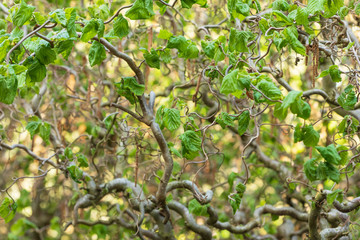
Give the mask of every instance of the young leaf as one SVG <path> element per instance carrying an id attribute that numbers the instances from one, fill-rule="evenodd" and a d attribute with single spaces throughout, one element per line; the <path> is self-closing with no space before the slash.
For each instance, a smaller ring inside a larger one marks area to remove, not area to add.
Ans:
<path id="1" fill-rule="evenodd" d="M 327 203 L 330 205 L 334 204 L 333 203 L 336 199 L 338 195 L 338 194 L 342 193 L 342 190 L 340 189 L 336 189 L 338 190 L 333 191 L 326 196 L 327 198 Z"/>
<path id="2" fill-rule="evenodd" d="M 81 180 L 83 176 L 83 172 L 80 168 L 75 165 L 72 165 L 70 166 L 67 167 L 68 172 L 69 170 L 70 176 L 75 182 L 80 183 L 81 183 Z"/>
<path id="3" fill-rule="evenodd" d="M 195 158 L 198 154 L 198 151 L 201 150 L 201 143 L 202 141 L 200 137 L 195 132 L 191 130 L 188 130 L 182 134 L 179 138 L 181 141 L 182 149 L 182 153 L 183 157 L 184 157 L 191 160 Z"/>
<path id="4" fill-rule="evenodd" d="M 227 95 L 236 91 L 239 90 L 237 82 L 237 75 L 239 71 L 237 68 L 230 73 L 227 74 L 223 79 L 220 89 L 220 93 Z"/>
<path id="5" fill-rule="evenodd" d="M 8 197 L 4 197 L 6 198 L 1 202 L 0 207 L 0 217 L 4 219 L 5 221 L 5 223 L 7 223 L 12 220 L 15 215 L 17 207 L 17 204 L 12 202 Z"/>
<path id="6" fill-rule="evenodd" d="M 87 42 L 91 39 L 97 35 L 98 28 L 98 24 L 96 20 L 97 19 L 91 19 L 91 20 L 87 22 L 83 29 L 81 37 L 81 41 L 86 42 Z"/>
<path id="7" fill-rule="evenodd" d="M 79 164 L 78 166 L 81 167 L 87 167 L 89 166 L 87 158 L 82 154 L 77 154 L 77 160 Z"/>
<path id="8" fill-rule="evenodd" d="M 35 55 L 39 62 L 45 65 L 52 63 L 56 60 L 56 54 L 55 52 L 50 46 L 46 45 L 40 45 L 35 52 Z"/>
<path id="9" fill-rule="evenodd" d="M 303 141 L 305 145 L 306 146 L 310 147 L 314 147 L 318 144 L 320 137 L 319 133 L 316 131 L 314 129 L 312 125 L 310 125 L 303 128 Z"/>
<path id="10" fill-rule="evenodd" d="M 11 17 L 12 19 L 13 24 L 18 27 L 20 27 L 24 25 L 32 16 L 32 14 L 35 9 L 35 7 L 26 4 L 25 0 L 21 0 L 20 6 L 17 11 L 14 12 Z"/>
<path id="11" fill-rule="evenodd" d="M 89 53 L 89 62 L 91 67 L 96 66 L 94 65 L 101 64 L 106 58 L 106 51 L 103 45 L 97 41 L 94 40 L 90 48 Z"/>
<path id="12" fill-rule="evenodd" d="M 169 40 L 172 35 L 173 37 L 173 34 L 167 30 L 165 29 L 161 29 L 158 35 L 158 38 L 162 39 Z"/>
<path id="13" fill-rule="evenodd" d="M 118 37 L 121 38 L 122 38 L 128 35 L 130 31 L 129 24 L 128 26 L 128 21 L 121 15 L 123 14 L 119 14 L 119 16 L 115 18 L 113 25 L 113 34 Z"/>
<path id="14" fill-rule="evenodd" d="M 12 75 L 5 77 L 1 75 L 0 76 L 0 102 L 7 104 L 12 104 L 15 98 L 17 91 L 18 85 L 18 81 L 16 75 Z"/>
<path id="15" fill-rule="evenodd" d="M 151 0 L 136 0 L 132 7 L 126 12 L 125 16 L 131 19 L 131 20 L 135 20 L 146 19 L 150 18 L 155 14 L 153 10 L 153 1 Z"/>
<path id="16" fill-rule="evenodd" d="M 353 89 L 355 87 L 352 85 L 348 85 L 341 94 L 338 99 L 338 103 L 346 110 L 353 110 L 355 105 L 357 102 L 357 98 L 356 94 Z"/>
<path id="17" fill-rule="evenodd" d="M 331 77 L 332 81 L 337 82 L 341 82 L 341 75 L 340 77 L 341 72 L 338 67 L 337 65 L 333 65 L 329 67 L 329 73 Z"/>
<path id="18" fill-rule="evenodd" d="M 240 136 L 244 134 L 246 131 L 249 125 L 250 121 L 250 112 L 246 110 L 247 111 L 242 112 L 238 119 L 238 133 Z"/>
<path id="19" fill-rule="evenodd" d="M 327 172 L 328 178 L 337 183 L 341 182 L 340 181 L 340 173 L 338 169 L 330 163 L 329 162 L 325 162 L 325 164 L 327 168 Z"/>
<path id="20" fill-rule="evenodd" d="M 40 137 L 43 139 L 46 144 L 49 144 L 50 133 L 51 131 L 51 126 L 50 124 L 46 122 L 42 122 L 40 125 L 39 132 Z"/>
<path id="21" fill-rule="evenodd" d="M 328 162 L 332 164 L 338 165 L 340 163 L 341 159 L 341 158 L 338 153 L 334 145 L 332 144 L 325 147 L 323 147 L 319 146 L 315 147 L 324 159 Z"/>
<path id="22" fill-rule="evenodd" d="M 164 126 L 171 131 L 173 131 L 179 128 L 181 123 L 180 115 L 180 111 L 176 109 L 170 108 L 172 109 L 165 108 L 164 111 L 163 119 L 164 123 Z"/>
<path id="23" fill-rule="evenodd" d="M 198 216 L 208 216 L 207 210 L 208 206 L 204 205 L 201 205 L 196 199 L 192 199 L 189 203 L 188 208 L 190 213 L 191 213 Z"/>
<path id="24" fill-rule="evenodd" d="M 160 58 L 156 50 L 152 48 L 150 53 L 148 52 L 144 54 L 144 59 L 145 57 L 146 62 L 150 67 L 160 69 Z"/>
<path id="25" fill-rule="evenodd" d="M 317 180 L 317 171 L 316 160 L 317 159 L 313 158 L 304 163 L 304 171 L 306 175 L 306 176 L 310 181 L 314 181 Z"/>
<path id="26" fill-rule="evenodd" d="M 231 28 L 229 39 L 229 49 L 231 52 L 235 51 L 242 52 L 248 52 L 248 46 L 247 48 L 248 41 L 254 37 L 254 36 L 251 32 L 247 31 L 239 31 L 234 28 Z"/>
<path id="27" fill-rule="evenodd" d="M 49 16 L 54 19 L 57 23 L 62 25 L 64 28 L 67 24 L 67 21 L 65 11 L 62 9 L 58 9 L 54 11 L 50 13 L 49 12 Z"/>
<path id="28" fill-rule="evenodd" d="M 227 126 L 234 126 L 234 122 L 233 124 L 234 119 L 230 116 L 229 115 L 227 112 L 222 112 L 216 117 L 216 121 L 224 130 L 226 127 Z"/>

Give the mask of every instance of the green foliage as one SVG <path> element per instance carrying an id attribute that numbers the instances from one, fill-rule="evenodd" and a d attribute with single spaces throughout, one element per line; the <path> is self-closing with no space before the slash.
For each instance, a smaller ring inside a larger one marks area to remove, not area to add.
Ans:
<path id="1" fill-rule="evenodd" d="M 183 134 L 179 136 L 180 141 L 181 139 L 182 151 L 182 156 L 190 160 L 194 159 L 195 157 L 199 155 L 199 151 L 201 150 L 201 145 L 202 141 L 200 137 L 199 137 L 197 133 L 191 130 L 188 130 L 183 133 Z"/>
<path id="2" fill-rule="evenodd" d="M 11 201 L 7 196 L 1 203 L 0 206 L 0 217 L 4 219 L 5 221 L 5 223 L 7 223 L 12 220 L 15 215 L 17 207 L 17 205 L 16 203 Z"/>
<path id="3" fill-rule="evenodd" d="M 198 216 L 208 216 L 207 209 L 209 205 L 210 204 L 202 205 L 195 199 L 194 199 L 190 201 L 188 205 L 188 208 L 190 212 L 191 213 Z"/>
<path id="4" fill-rule="evenodd" d="M 134 104 L 136 101 L 136 96 L 140 96 L 144 93 L 145 87 L 144 85 L 140 84 L 136 81 L 135 77 L 123 77 L 120 83 L 115 83 L 115 85 L 117 88 L 117 92 L 118 92 L 120 96 L 124 96 L 131 104 Z"/>
<path id="5" fill-rule="evenodd" d="M 238 119 L 238 133 L 240 136 L 244 134 L 248 128 L 250 123 L 250 112 L 246 110 L 247 111 L 242 112 Z"/>
<path id="6" fill-rule="evenodd" d="M 132 20 L 146 19 L 150 18 L 155 14 L 153 10 L 153 1 L 151 0 L 136 0 L 132 7 L 126 12 L 125 16 L 131 19 Z"/>
<path id="7" fill-rule="evenodd" d="M 341 94 L 338 99 L 339 104 L 346 110 L 353 110 L 355 105 L 357 102 L 357 98 L 356 94 L 354 90 L 353 91 L 354 87 L 353 85 L 348 85 Z"/>
<path id="8" fill-rule="evenodd" d="M 40 119 L 35 116 L 31 118 L 31 121 L 29 121 L 26 127 L 26 128 L 29 132 L 31 136 L 31 138 L 33 138 L 35 134 L 39 134 L 46 144 L 49 144 L 50 134 L 51 130 L 51 126 L 49 123 L 41 121 Z"/>
<path id="9" fill-rule="evenodd" d="M 89 62 L 91 67 L 96 66 L 94 65 L 101 64 L 106 58 L 106 51 L 103 45 L 100 43 L 96 41 L 93 41 L 89 51 Z"/>
<path id="10" fill-rule="evenodd" d="M 11 9 L 13 10 L 11 16 L 12 21 L 14 25 L 20 27 L 22 26 L 31 18 L 32 14 L 35 9 L 35 7 L 26 4 L 25 0 L 21 0 L 20 6 L 15 6 Z"/>

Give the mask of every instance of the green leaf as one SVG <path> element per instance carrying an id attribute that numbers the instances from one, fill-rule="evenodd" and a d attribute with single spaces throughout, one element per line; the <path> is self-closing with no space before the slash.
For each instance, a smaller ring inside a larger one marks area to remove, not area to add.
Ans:
<path id="1" fill-rule="evenodd" d="M 318 13 L 322 11 L 324 11 L 324 0 L 308 0 L 308 2 L 307 9 L 310 14 L 314 14 Z"/>
<path id="2" fill-rule="evenodd" d="M 332 205 L 336 198 L 337 198 L 338 194 L 342 193 L 342 190 L 338 189 L 334 191 L 333 191 L 326 196 L 327 198 L 327 203 L 330 205 Z"/>
<path id="3" fill-rule="evenodd" d="M 328 162 L 332 164 L 338 165 L 340 163 L 341 159 L 341 158 L 338 153 L 334 145 L 332 144 L 325 147 L 317 146 L 315 147 L 324 159 Z"/>
<path id="4" fill-rule="evenodd" d="M 279 103 L 278 102 L 275 106 L 274 116 L 280 119 L 280 120 L 284 120 L 286 118 L 288 110 L 289 107 L 291 106 L 302 96 L 302 92 L 300 91 L 290 91 L 281 104 Z"/>
<path id="5" fill-rule="evenodd" d="M 165 63 L 170 63 L 172 59 L 170 51 L 170 49 L 165 49 L 162 51 L 160 51 L 160 60 Z"/>
<path id="6" fill-rule="evenodd" d="M 327 169 L 326 165 L 322 162 L 320 162 L 317 168 L 316 173 L 316 178 L 319 180 L 326 180 L 328 176 L 327 175 Z"/>
<path id="7" fill-rule="evenodd" d="M 206 205 L 201 205 L 196 199 L 192 199 L 189 203 L 188 206 L 189 212 L 195 215 L 200 216 L 208 216 L 207 210 L 208 206 Z"/>
<path id="8" fill-rule="evenodd" d="M 37 228 L 36 224 L 32 222 L 25 218 L 19 218 L 15 223 L 11 225 L 11 233 L 17 236 L 21 236 L 25 235 L 26 232 L 31 229 L 37 229 Z"/>
<path id="9" fill-rule="evenodd" d="M 181 134 L 179 138 L 181 141 L 182 149 L 182 153 L 183 157 L 184 157 L 191 160 L 195 158 L 198 154 L 198 150 L 199 152 L 201 149 L 201 145 L 202 141 L 200 137 L 195 132 L 191 130 L 187 130 L 182 135 Z"/>
<path id="10" fill-rule="evenodd" d="M 240 194 L 245 192 L 246 190 L 246 186 L 242 183 L 238 183 L 236 187 L 235 186 L 235 191 L 236 189 L 237 193 L 241 193 Z"/>
<path id="11" fill-rule="evenodd" d="M 162 39 L 169 40 L 172 35 L 173 37 L 173 34 L 167 30 L 165 29 L 161 29 L 158 35 L 158 38 Z"/>
<path id="12" fill-rule="evenodd" d="M 65 15 L 67 20 L 67 24 L 66 29 L 69 34 L 69 36 L 72 38 L 76 38 L 77 40 L 77 34 L 76 27 L 75 23 L 77 14 L 76 11 L 76 9 L 72 8 L 66 8 L 65 11 Z"/>
<path id="13" fill-rule="evenodd" d="M 115 85 L 117 88 L 117 92 L 118 92 L 120 96 L 124 96 L 125 97 L 129 100 L 131 104 L 134 104 L 136 100 L 136 97 L 134 96 L 140 96 L 144 93 L 145 87 L 144 85 L 140 84 L 136 81 L 135 77 L 123 77 L 120 83 L 115 83 Z"/>
<path id="14" fill-rule="evenodd" d="M 348 157 L 348 150 L 349 150 L 346 146 L 340 145 L 339 144 L 336 148 L 336 149 L 338 153 L 341 158 L 341 159 L 339 163 L 339 165 L 345 165 L 347 163 Z"/>
<path id="15" fill-rule="evenodd" d="M 302 124 L 298 123 L 295 128 L 294 133 L 294 143 L 298 143 L 297 142 L 303 141 L 304 135 L 302 128 L 301 130 L 301 125 Z"/>
<path id="16" fill-rule="evenodd" d="M 51 125 L 50 124 L 46 122 L 42 122 L 40 125 L 39 132 L 40 137 L 43 139 L 46 144 L 47 144 L 51 143 L 49 141 L 51 129 Z"/>
<path id="17" fill-rule="evenodd" d="M 128 22 L 121 14 L 117 17 L 116 17 L 113 23 L 113 34 L 118 37 L 121 38 L 122 38 L 128 35 L 130 31 L 129 24 L 128 26 Z"/>
<path id="18" fill-rule="evenodd" d="M 207 0 L 181 0 L 181 6 L 184 8 L 188 8 L 189 10 L 192 6 L 192 5 L 197 3 L 198 4 L 202 7 L 205 7 L 207 3 Z"/>
<path id="19" fill-rule="evenodd" d="M 218 124 L 224 129 L 228 126 L 232 126 L 233 128 L 234 124 L 233 121 L 235 120 L 226 112 L 222 112 L 215 118 L 217 119 L 215 119 Z"/>
<path id="20" fill-rule="evenodd" d="M 47 19 L 48 18 L 44 16 L 39 12 L 33 12 L 33 15 L 35 20 L 38 25 L 41 25 L 45 23 Z"/>
<path id="21" fill-rule="evenodd" d="M 233 214 L 237 213 L 236 212 L 240 207 L 241 201 L 242 199 L 242 195 L 244 194 L 236 194 L 232 195 L 229 201 L 230 201 L 230 204 L 233 210 Z"/>
<path id="22" fill-rule="evenodd" d="M 263 79 L 257 84 L 257 88 L 265 95 L 272 100 L 279 100 L 282 98 L 282 94 L 280 90 L 272 81 L 268 81 L 264 79 Z M 266 102 L 270 104 L 274 104 L 274 102 L 270 101 L 262 96 L 263 95 L 258 95 L 261 93 L 259 93 L 256 95 L 261 97 L 256 97 L 256 101 L 259 102 Z"/>
<path id="23" fill-rule="evenodd" d="M 41 121 L 37 120 L 38 121 L 31 121 L 27 123 L 26 130 L 28 130 L 31 136 L 31 139 L 33 139 L 34 135 L 38 133 L 39 132 L 39 128 L 41 124 Z"/>
<path id="24" fill-rule="evenodd" d="M 24 25 L 32 16 L 32 14 L 35 9 L 35 7 L 26 4 L 25 0 L 21 0 L 20 7 L 12 14 L 11 15 L 12 21 L 14 25 L 20 27 Z"/>
<path id="25" fill-rule="evenodd" d="M 83 177 L 83 172 L 80 168 L 75 165 L 72 165 L 70 166 L 67 167 L 68 172 L 69 170 L 70 176 L 75 182 L 80 183 L 81 183 L 82 175 Z"/>
<path id="26" fill-rule="evenodd" d="M 320 134 L 316 131 L 314 129 L 312 125 L 310 125 L 303 128 L 303 141 L 305 145 L 305 146 L 310 147 L 315 147 L 318 143 L 320 138 Z"/>
<path id="27" fill-rule="evenodd" d="M 54 11 L 49 13 L 49 16 L 54 19 L 57 23 L 63 25 L 61 26 L 66 27 L 67 23 L 67 20 L 65 15 L 65 11 L 62 9 L 58 9 Z"/>
<path id="28" fill-rule="evenodd" d="M 357 102 L 357 98 L 356 94 L 353 89 L 355 87 L 352 85 L 348 85 L 340 95 L 338 99 L 337 99 L 340 106 L 346 110 L 353 110 L 355 105 Z"/>
<path id="29" fill-rule="evenodd" d="M 65 40 L 67 41 L 62 41 L 57 44 L 56 47 L 56 51 L 59 55 L 61 53 L 63 57 L 67 60 L 74 46 L 74 42 L 71 40 Z"/>
<path id="30" fill-rule="evenodd" d="M 179 128 L 181 124 L 180 113 L 180 111 L 176 109 L 170 108 L 172 109 L 165 108 L 164 111 L 163 119 L 164 123 L 164 126 L 171 131 L 173 131 Z"/>
<path id="31" fill-rule="evenodd" d="M 182 36 L 171 36 L 168 42 L 166 47 L 169 48 L 175 48 L 179 50 L 179 57 L 190 59 L 193 58 L 197 58 L 198 56 L 199 51 L 195 44 L 190 40 L 186 40 L 186 38 Z"/>
<path id="32" fill-rule="evenodd" d="M 238 133 L 240 136 L 244 134 L 246 131 L 250 123 L 250 112 L 246 110 L 247 111 L 242 112 L 238 119 Z"/>
<path id="33" fill-rule="evenodd" d="M 226 75 L 223 79 L 220 89 L 220 93 L 227 95 L 236 91 L 239 90 L 237 82 L 237 75 L 239 71 L 240 70 L 236 69 Z"/>
<path id="34" fill-rule="evenodd" d="M 231 172 L 228 177 L 228 180 L 229 188 L 232 189 L 234 182 L 235 179 L 237 178 L 241 178 L 241 175 L 239 173 Z"/>
<path id="35" fill-rule="evenodd" d="M 6 55 L 8 51 L 8 47 L 10 46 L 10 42 L 7 38 L 7 40 L 4 40 L 0 45 L 0 61 L 2 62 L 6 56 Z"/>
<path id="36" fill-rule="evenodd" d="M 292 113 L 297 114 L 297 116 L 304 119 L 308 119 L 310 116 L 311 112 L 311 108 L 309 104 L 301 99 L 297 99 L 291 106 L 290 108 Z"/>
<path id="37" fill-rule="evenodd" d="M 337 183 L 341 182 L 340 181 L 340 173 L 338 169 L 330 163 L 329 162 L 325 162 L 325 164 L 327 168 L 327 172 L 328 178 L 329 178 L 333 181 Z"/>
<path id="38" fill-rule="evenodd" d="M 79 154 L 80 153 L 76 154 L 77 156 L 77 160 L 79 164 L 78 166 L 81 167 L 87 167 L 89 166 L 87 158 L 82 154 L 81 153 Z"/>
<path id="39" fill-rule="evenodd" d="M 337 65 L 333 65 L 329 67 L 329 73 L 331 77 L 332 81 L 337 82 L 341 82 L 342 78 L 341 80 L 341 72 L 338 67 Z"/>
<path id="40" fill-rule="evenodd" d="M 304 163 L 304 171 L 306 176 L 310 181 L 314 181 L 317 180 L 317 171 L 316 160 L 317 159 L 313 158 Z"/>
<path id="41" fill-rule="evenodd" d="M 296 12 L 296 16 L 295 19 L 297 24 L 300 25 L 308 26 L 309 24 L 309 19 L 308 21 L 309 13 L 307 9 L 308 8 L 304 8 L 298 7 Z"/>
<path id="42" fill-rule="evenodd" d="M 155 122 L 159 124 L 160 128 L 163 129 L 164 127 L 164 123 L 163 119 L 164 111 L 165 108 L 164 105 L 161 105 L 158 109 L 156 113 L 155 120 Z"/>
<path id="43" fill-rule="evenodd" d="M 248 49 L 247 44 L 248 44 L 250 40 L 254 38 L 254 36 L 251 32 L 247 31 L 239 31 L 234 28 L 231 28 L 230 32 L 229 41 L 229 49 L 231 52 L 235 51 L 242 52 L 248 52 Z"/>
<path id="44" fill-rule="evenodd" d="M 18 85 L 18 81 L 16 75 L 12 75 L 5 77 L 0 75 L 0 102 L 7 104 L 12 104 L 15 98 L 17 91 Z"/>
<path id="45" fill-rule="evenodd" d="M 4 219 L 5 221 L 5 223 L 7 223 L 11 221 L 15 215 L 17 207 L 17 204 L 12 202 L 7 196 L 1 203 L 0 208 L 0 217 Z"/>
<path id="46" fill-rule="evenodd" d="M 94 40 L 90 48 L 89 53 L 89 62 L 91 67 L 96 66 L 94 65 L 101 64 L 106 58 L 106 52 L 105 48 L 102 44 L 97 41 Z"/>
<path id="47" fill-rule="evenodd" d="M 83 29 L 81 37 L 81 41 L 86 42 L 87 42 L 91 39 L 97 35 L 98 28 L 98 24 L 96 19 L 91 19 L 91 20 L 87 22 Z"/>
<path id="48" fill-rule="evenodd" d="M 277 0 L 273 2 L 272 5 L 272 9 L 275 10 L 286 11 L 288 10 L 290 6 L 286 0 Z"/>
<path id="49" fill-rule="evenodd" d="M 360 15 L 360 3 L 358 3 L 355 8 L 354 11 L 355 9 L 355 14 L 358 15 Z"/>
<path id="50" fill-rule="evenodd" d="M 298 40 L 297 29 L 293 26 L 291 27 L 289 27 L 283 30 L 283 32 L 282 32 L 284 36 L 290 45 L 293 50 L 298 53 L 304 56 L 306 55 L 306 49 L 304 45 Z"/>
<path id="51" fill-rule="evenodd" d="M 150 67 L 160 69 L 160 58 L 156 50 L 152 48 L 150 53 L 148 52 L 144 54 L 144 59 L 145 57 L 146 62 Z"/>
<path id="52" fill-rule="evenodd" d="M 150 18 L 155 14 L 153 10 L 153 1 L 151 0 L 136 0 L 132 7 L 126 12 L 125 16 L 131 19 L 132 20 L 146 19 Z"/>
<path id="53" fill-rule="evenodd" d="M 39 62 L 45 65 L 50 64 L 48 63 L 53 63 L 56 59 L 56 54 L 55 52 L 50 46 L 46 45 L 41 45 L 36 49 L 35 54 L 36 58 L 40 61 Z"/>
<path id="54" fill-rule="evenodd" d="M 272 13 L 275 17 L 276 15 L 276 20 L 279 22 L 283 22 L 287 25 L 292 25 L 293 23 L 291 19 L 282 12 L 277 10 L 273 10 Z"/>

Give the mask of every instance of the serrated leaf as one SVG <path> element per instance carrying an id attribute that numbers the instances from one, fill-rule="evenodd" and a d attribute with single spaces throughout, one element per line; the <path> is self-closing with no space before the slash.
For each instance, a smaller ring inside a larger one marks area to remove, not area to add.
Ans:
<path id="1" fill-rule="evenodd" d="M 86 23 L 83 29 L 81 37 L 81 41 L 86 42 L 87 42 L 91 39 L 97 35 L 98 28 L 98 24 L 96 20 L 97 19 L 92 19 Z"/>
<path id="2" fill-rule="evenodd" d="M 298 53 L 304 56 L 306 55 L 306 49 L 305 47 L 298 39 L 297 31 L 295 27 L 294 26 L 286 28 L 283 32 L 283 34 L 293 50 Z"/>
<path id="3" fill-rule="evenodd" d="M 242 112 L 238 119 L 238 133 L 240 136 L 244 134 L 246 131 L 250 123 L 250 112 L 246 110 L 247 111 Z"/>
<path id="4" fill-rule="evenodd" d="M 340 189 L 336 189 L 338 190 L 333 191 L 330 193 L 326 195 L 327 199 L 327 203 L 330 205 L 332 205 L 336 198 L 337 198 L 338 194 L 342 193 L 342 190 Z"/>
<path id="5" fill-rule="evenodd" d="M 165 108 L 164 111 L 163 119 L 164 123 L 164 126 L 171 131 L 173 131 L 179 128 L 181 124 L 180 113 L 181 112 L 177 109 L 170 108 L 172 109 Z"/>
<path id="6" fill-rule="evenodd" d="M 340 173 L 338 169 L 330 163 L 329 162 L 325 162 L 325 164 L 327 168 L 327 172 L 328 178 L 337 183 L 341 182 L 340 181 Z"/>
<path id="7" fill-rule="evenodd" d="M 282 98 L 282 94 L 280 90 L 272 81 L 268 81 L 264 79 L 263 79 L 257 84 L 257 88 L 266 96 L 272 100 L 277 101 L 275 100 L 279 100 Z M 258 102 L 266 102 L 270 104 L 274 104 L 274 102 L 270 101 L 262 96 L 263 95 L 259 93 L 258 92 L 256 97 L 255 95 L 255 100 Z"/>
<path id="8" fill-rule="evenodd" d="M 329 73 L 331 77 L 332 81 L 337 82 L 341 82 L 342 78 L 341 80 L 341 72 L 338 67 L 337 65 L 333 65 L 329 67 Z"/>
<path id="9" fill-rule="evenodd" d="M 40 124 L 39 130 L 39 134 L 42 139 L 43 139 L 46 144 L 49 144 L 49 141 L 51 129 L 51 125 L 49 123 L 45 122 L 44 122 Z"/>
<path id="10" fill-rule="evenodd" d="M 32 14 L 35 9 L 35 7 L 26 4 L 25 0 L 21 0 L 20 7 L 11 15 L 12 21 L 14 25 L 20 27 L 24 25 L 32 16 Z"/>
<path id="11" fill-rule="evenodd" d="M 316 160 L 317 159 L 313 158 L 304 163 L 304 171 L 306 175 L 306 176 L 310 181 L 314 181 L 317 180 L 317 167 Z"/>
<path id="12" fill-rule="evenodd" d="M 334 145 L 332 144 L 325 147 L 323 147 L 319 146 L 315 147 L 324 159 L 328 162 L 332 164 L 338 165 L 340 163 L 341 159 L 341 158 L 338 153 Z"/>
<path id="13" fill-rule="evenodd" d="M 78 167 L 74 165 L 72 165 L 70 166 L 67 167 L 68 172 L 69 170 L 70 176 L 75 182 L 80 183 L 81 183 L 81 180 L 83 175 L 83 171 Z"/>
<path id="14" fill-rule="evenodd" d="M 131 20 L 135 20 L 146 19 L 150 18 L 155 14 L 153 10 L 153 1 L 151 0 L 136 0 L 131 8 L 126 12 L 125 16 L 131 19 Z"/>
<path id="15" fill-rule="evenodd" d="M 237 75 L 239 71 L 240 70 L 236 69 L 226 75 L 223 79 L 220 89 L 220 93 L 224 94 L 226 95 L 234 92 L 238 90 L 237 77 Z"/>
<path id="16" fill-rule="evenodd" d="M 65 11 L 62 9 L 58 9 L 54 11 L 53 11 L 50 13 L 49 14 L 50 17 L 54 19 L 57 23 L 62 25 L 64 28 L 67 24 L 67 20 L 65 15 Z"/>
<path id="17" fill-rule="evenodd" d="M 81 167 L 87 167 L 89 166 L 87 158 L 82 154 L 77 154 L 77 160 L 79 164 L 78 166 Z"/>
<path id="18" fill-rule="evenodd" d="M 198 154 L 198 150 L 199 152 L 201 149 L 201 143 L 202 141 L 200 137 L 195 132 L 191 130 L 187 130 L 182 135 L 181 134 L 179 138 L 181 141 L 182 149 L 182 153 L 183 157 L 184 157 L 191 160 L 195 158 Z"/>
<path id="19" fill-rule="evenodd" d="M 41 45 L 36 49 L 35 54 L 36 58 L 40 61 L 39 62 L 45 65 L 52 63 L 56 60 L 56 55 L 55 51 L 49 46 L 47 45 Z"/>
<path id="20" fill-rule="evenodd" d="M 319 180 L 326 180 L 328 176 L 327 175 L 327 169 L 326 165 L 322 162 L 320 162 L 317 168 L 316 173 L 316 178 Z"/>
<path id="21" fill-rule="evenodd" d="M 94 65 L 101 64 L 106 58 L 106 51 L 104 46 L 100 43 L 94 40 L 90 48 L 89 53 L 89 62 L 91 67 L 96 66 Z"/>
<path id="22" fill-rule="evenodd" d="M 151 51 L 152 52 L 148 52 L 144 54 L 144 59 L 145 57 L 146 62 L 150 67 L 160 69 L 160 58 L 156 50 L 152 48 Z"/>
<path id="23" fill-rule="evenodd" d="M 338 99 L 337 99 L 340 106 L 346 110 L 353 110 L 355 105 L 357 102 L 357 98 L 356 94 L 353 89 L 355 87 L 352 85 L 348 85 L 340 95 Z"/>
<path id="24" fill-rule="evenodd" d="M 196 199 L 192 199 L 189 203 L 188 206 L 189 212 L 195 215 L 200 216 L 208 216 L 207 209 L 207 205 L 201 205 Z"/>
<path id="25" fill-rule="evenodd" d="M 128 22 L 121 14 L 116 18 L 115 19 L 113 25 L 113 34 L 118 37 L 121 38 L 122 38 L 128 35 L 130 31 L 129 24 L 128 26 Z"/>
<path id="26" fill-rule="evenodd" d="M 234 122 L 233 124 L 234 119 L 226 112 L 222 112 L 215 118 L 217 119 L 215 119 L 218 124 L 224 129 L 228 126 L 234 126 Z"/>
<path id="27" fill-rule="evenodd" d="M 314 14 L 318 13 L 322 11 L 324 11 L 324 0 L 308 0 L 308 2 L 307 9 L 310 14 Z"/>
<path id="28" fill-rule="evenodd" d="M 305 145 L 306 146 L 311 147 L 315 147 L 318 143 L 320 138 L 320 134 L 315 130 L 314 129 L 312 125 L 310 125 L 303 128 L 303 141 Z"/>
<path id="29" fill-rule="evenodd" d="M 233 51 L 244 52 L 248 52 L 248 49 L 247 45 L 248 43 L 254 36 L 251 32 L 247 31 L 239 31 L 234 28 L 231 28 L 230 32 L 229 41 L 229 49 L 232 53 Z"/>
<path id="30" fill-rule="evenodd" d="M 16 75 L 12 75 L 5 77 L 0 75 L 0 102 L 7 104 L 12 104 L 15 98 L 17 91 L 18 85 L 18 81 Z"/>

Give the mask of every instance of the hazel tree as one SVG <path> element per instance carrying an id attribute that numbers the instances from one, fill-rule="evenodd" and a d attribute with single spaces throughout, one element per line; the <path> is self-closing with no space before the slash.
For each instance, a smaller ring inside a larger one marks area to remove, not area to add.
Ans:
<path id="1" fill-rule="evenodd" d="M 360 110 L 359 95 L 360 59 L 359 27 L 360 1 L 322 0 L 276 1 L 246 0 L 154 0 L 89 1 L 59 0 L 37 1 L 15 0 L 0 2 L 0 191 L 1 234 L 7 239 L 300 239 L 359 239 L 360 176 L 359 172 L 359 132 Z"/>

